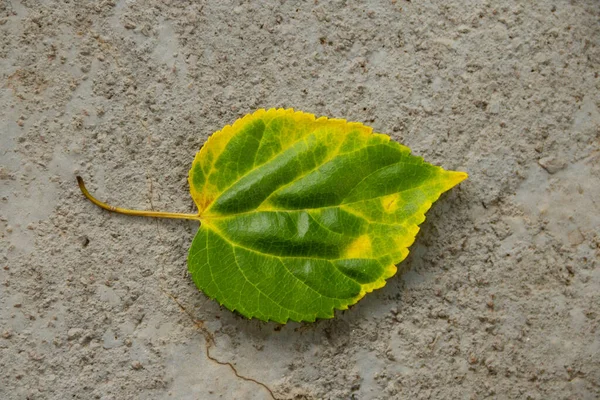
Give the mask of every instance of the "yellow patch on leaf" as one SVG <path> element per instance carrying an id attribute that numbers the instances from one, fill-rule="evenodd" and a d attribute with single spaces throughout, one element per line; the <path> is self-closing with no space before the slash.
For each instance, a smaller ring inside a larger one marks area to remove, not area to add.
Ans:
<path id="1" fill-rule="evenodd" d="M 369 235 L 365 234 L 360 236 L 351 243 L 345 251 L 344 257 L 349 259 L 356 258 L 367 258 L 371 256 L 372 251 L 371 240 Z"/>
<path id="2" fill-rule="evenodd" d="M 398 208 L 398 201 L 400 197 L 400 193 L 395 193 L 387 196 L 382 197 L 381 200 L 383 208 L 387 213 L 391 213 L 395 212 Z"/>

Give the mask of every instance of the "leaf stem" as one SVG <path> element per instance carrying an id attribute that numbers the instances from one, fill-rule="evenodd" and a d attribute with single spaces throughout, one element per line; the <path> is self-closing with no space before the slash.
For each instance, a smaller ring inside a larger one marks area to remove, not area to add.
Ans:
<path id="1" fill-rule="evenodd" d="M 190 214 L 166 212 L 147 211 L 127 209 L 113 206 L 100 201 L 91 195 L 86 188 L 83 179 L 79 176 L 77 176 L 77 181 L 81 191 L 86 198 L 96 205 L 106 210 L 127 215 L 136 216 L 163 218 L 179 219 L 200 220 L 200 214 Z"/>

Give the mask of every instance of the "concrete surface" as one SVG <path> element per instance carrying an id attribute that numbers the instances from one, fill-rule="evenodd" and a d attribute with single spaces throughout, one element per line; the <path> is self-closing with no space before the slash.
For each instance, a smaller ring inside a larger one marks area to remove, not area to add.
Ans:
<path id="1" fill-rule="evenodd" d="M 600 77 L 600 4 L 597 0 L 483 1 L 207 1 L 0 1 L 0 399 L 270 399 L 272 394 L 279 399 L 497 398 L 520 399 L 591 399 L 600 397 Z M 268 107 L 291 107 L 316 114 L 363 122 L 405 144 L 434 164 L 470 172 L 470 179 L 446 195 L 432 208 L 401 274 L 334 320 L 282 326 L 246 320 L 220 307 L 197 291 L 186 272 L 186 255 L 197 225 L 191 222 L 132 218 L 104 212 L 82 198 L 74 174 L 82 174 L 92 192 L 113 204 L 132 208 L 194 212 L 185 177 L 192 159 L 209 134 L 246 113 Z"/>

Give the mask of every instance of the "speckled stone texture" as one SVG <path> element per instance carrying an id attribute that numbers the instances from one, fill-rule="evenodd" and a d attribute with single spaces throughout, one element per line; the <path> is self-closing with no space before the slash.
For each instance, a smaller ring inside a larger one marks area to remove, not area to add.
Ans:
<path id="1" fill-rule="evenodd" d="M 272 394 L 279 399 L 483 399 L 594 399 L 600 397 L 600 77 L 600 5 L 597 0 L 579 1 L 317 1 L 34 1 L 0 0 L 0 399 L 270 399 Z M 468 171 L 470 178 L 436 202 L 399 273 L 387 285 L 332 320 L 282 326 L 241 318 L 200 294 L 187 274 L 186 257 L 198 223 L 126 217 L 105 212 L 85 200 L 76 186 L 75 173 L 84 176 L 91 192 L 117 206 L 194 213 L 186 178 L 194 155 L 210 134 L 256 108 L 285 107 L 364 123 L 390 135 L 437 166 Z"/>

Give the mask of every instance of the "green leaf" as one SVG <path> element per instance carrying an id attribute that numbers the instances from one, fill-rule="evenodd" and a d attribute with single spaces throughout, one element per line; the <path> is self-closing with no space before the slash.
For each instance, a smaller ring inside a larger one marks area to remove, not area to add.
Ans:
<path id="1" fill-rule="evenodd" d="M 292 110 L 257 110 L 212 135 L 194 159 L 189 176 L 191 194 L 198 207 L 201 226 L 194 239 L 188 257 L 189 272 L 198 288 L 228 308 L 248 317 L 285 323 L 289 320 L 304 321 L 333 317 L 335 309 L 345 310 L 368 293 L 385 285 L 385 281 L 396 273 L 396 264 L 405 259 L 427 211 L 440 195 L 466 178 L 467 173 L 450 171 L 425 163 L 422 158 L 411 155 L 409 149 L 361 124 L 326 118 Z"/>

